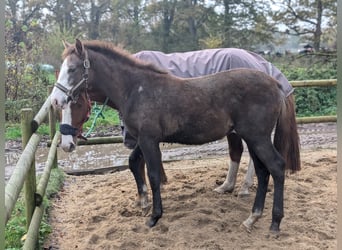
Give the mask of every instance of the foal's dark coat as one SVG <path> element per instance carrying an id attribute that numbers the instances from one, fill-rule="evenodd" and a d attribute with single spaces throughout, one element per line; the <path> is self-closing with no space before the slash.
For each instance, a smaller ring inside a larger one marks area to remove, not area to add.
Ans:
<path id="1" fill-rule="evenodd" d="M 228 135 L 234 129 L 240 137 L 245 140 L 254 163 L 258 180 L 258 188 L 252 213 L 258 217 L 252 221 L 251 226 L 262 213 L 270 174 L 274 180 L 274 204 L 272 216 L 271 231 L 278 231 L 283 214 L 283 196 L 285 163 L 281 155 L 287 156 L 293 154 L 287 165 L 294 171 L 299 170 L 299 161 L 298 138 L 291 136 L 291 129 L 286 127 L 287 115 L 283 92 L 277 81 L 262 72 L 246 69 L 233 70 L 199 78 L 185 79 L 174 77 L 152 66 L 135 60 L 131 57 L 105 43 L 91 42 L 85 43 L 85 49 L 78 39 L 75 46 L 71 46 L 64 52 L 64 56 L 79 66 L 81 72 L 86 49 L 91 65 L 89 71 L 88 92 L 100 92 L 108 96 L 114 108 L 118 109 L 122 115 L 128 130 L 138 141 L 138 150 L 142 151 L 147 164 L 149 177 L 153 194 L 153 210 L 148 225 L 153 227 L 162 215 L 162 204 L 160 194 L 160 183 L 161 153 L 159 147 L 159 142 L 175 142 L 189 144 L 201 144 L 219 139 Z M 271 132 L 276 124 L 275 147 L 271 143 Z M 74 83 L 79 81 L 79 76 L 70 77 Z"/>

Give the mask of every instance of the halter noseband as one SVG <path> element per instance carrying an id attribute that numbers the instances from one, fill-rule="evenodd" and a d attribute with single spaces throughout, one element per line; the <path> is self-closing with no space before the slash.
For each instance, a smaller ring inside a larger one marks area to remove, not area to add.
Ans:
<path id="1" fill-rule="evenodd" d="M 81 86 L 85 83 L 87 88 L 88 75 L 89 75 L 90 62 L 88 58 L 88 55 L 87 50 L 84 50 L 85 56 L 85 60 L 84 58 L 83 65 L 85 70 L 83 76 L 83 78 L 73 87 L 70 90 L 68 89 L 58 82 L 56 82 L 54 86 L 61 90 L 61 91 L 67 95 L 67 102 L 71 101 L 74 103 L 76 103 L 79 97 L 79 90 Z"/>
<path id="2" fill-rule="evenodd" d="M 86 93 L 87 105 L 87 114 L 81 123 L 80 127 L 78 128 L 73 127 L 72 125 L 66 124 L 60 124 L 60 131 L 62 135 L 70 135 L 74 137 L 77 136 L 77 137 L 82 139 L 87 140 L 82 134 L 82 127 L 85 122 L 89 119 L 91 111 L 91 102 L 88 93 Z"/>

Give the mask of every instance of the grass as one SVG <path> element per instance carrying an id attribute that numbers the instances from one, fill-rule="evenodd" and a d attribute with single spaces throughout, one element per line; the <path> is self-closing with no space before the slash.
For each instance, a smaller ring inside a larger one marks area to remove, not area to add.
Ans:
<path id="1" fill-rule="evenodd" d="M 108 107 L 105 107 L 103 111 L 103 116 L 99 116 L 93 129 L 96 131 L 96 129 L 100 127 L 102 129 L 108 127 L 112 127 L 117 125 L 121 123 L 120 122 L 118 112 Z M 16 140 L 21 139 L 21 124 L 6 123 L 5 134 L 6 141 L 7 140 Z M 83 127 L 83 131 L 86 133 L 88 130 L 92 128 L 92 125 L 96 116 L 96 112 L 103 106 L 95 105 L 93 105 L 93 107 L 89 120 L 85 123 Z M 49 129 L 50 129 L 48 124 L 41 124 L 38 129 L 37 133 L 44 135 L 49 135 Z"/>
<path id="2" fill-rule="evenodd" d="M 6 140 L 11 140 L 20 139 L 21 137 L 21 129 L 20 124 L 6 124 L 5 132 L 5 136 Z"/>
<path id="3" fill-rule="evenodd" d="M 84 133 L 86 133 L 91 129 L 97 130 L 95 129 L 98 127 L 102 127 L 100 128 L 107 127 L 112 127 L 117 125 L 121 123 L 119 117 L 118 112 L 109 107 L 105 106 L 103 110 L 102 111 L 102 115 L 98 115 L 103 105 L 99 105 L 93 104 L 91 114 L 88 121 L 84 124 L 83 129 Z M 96 122 L 94 119 L 97 117 Z"/>
<path id="4" fill-rule="evenodd" d="M 8 250 L 21 249 L 24 243 L 22 239 L 26 232 L 25 204 L 24 203 L 23 195 L 21 194 L 18 200 L 12 213 L 11 218 L 8 222 L 5 228 L 5 249 Z M 61 186 L 64 180 L 64 172 L 57 168 L 51 171 L 50 179 L 47 188 L 43 203 L 47 211 L 50 205 L 50 199 L 53 195 L 57 193 Z M 51 231 L 51 227 L 48 223 L 48 214 L 44 213 L 39 233 L 39 245 L 42 246 L 44 241 Z"/>
<path id="5" fill-rule="evenodd" d="M 6 140 L 14 140 L 21 139 L 22 134 L 21 133 L 21 125 L 19 124 L 6 124 L 6 128 L 5 135 Z M 37 133 L 44 135 L 49 135 L 49 125 L 43 124 L 38 128 Z"/>

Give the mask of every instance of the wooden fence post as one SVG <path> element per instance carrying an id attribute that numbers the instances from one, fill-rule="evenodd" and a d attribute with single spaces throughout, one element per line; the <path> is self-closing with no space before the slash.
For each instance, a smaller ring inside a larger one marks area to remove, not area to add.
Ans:
<path id="1" fill-rule="evenodd" d="M 52 141 L 55 135 L 56 131 L 56 113 L 54 109 L 51 104 L 49 111 L 49 123 L 50 131 L 49 129 L 50 140 Z M 52 166 L 52 168 L 57 168 L 58 166 L 57 161 L 58 163 L 57 154 L 57 150 L 56 150 Z M 52 91 L 53 87 L 49 87 L 48 90 L 48 94 L 49 96 Z"/>
<path id="2" fill-rule="evenodd" d="M 35 162 L 34 157 L 32 163 L 32 164 L 25 180 L 24 189 L 25 196 L 26 216 L 26 226 L 27 230 L 28 230 L 33 214 L 35 207 L 36 180 Z M 21 110 L 21 120 L 22 142 L 22 148 L 24 149 L 26 146 L 32 134 L 32 130 L 31 123 L 33 119 L 33 112 L 31 108 L 26 108 Z"/>

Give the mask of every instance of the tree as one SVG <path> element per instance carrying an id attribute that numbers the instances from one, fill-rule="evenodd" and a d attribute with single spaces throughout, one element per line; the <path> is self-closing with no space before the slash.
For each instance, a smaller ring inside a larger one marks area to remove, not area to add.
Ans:
<path id="1" fill-rule="evenodd" d="M 159 47 L 158 49 L 164 52 L 170 52 L 171 50 L 170 46 L 173 42 L 171 32 L 172 26 L 174 22 L 175 15 L 177 3 L 177 0 L 164 0 L 160 1 L 151 1 L 146 7 L 146 12 L 147 16 L 146 20 L 148 24 L 148 28 L 152 31 L 150 33 L 154 38 L 154 42 Z"/>
<path id="2" fill-rule="evenodd" d="M 287 33 L 293 33 L 313 42 L 313 46 L 316 51 L 320 49 L 322 33 L 323 19 L 328 21 L 337 16 L 337 2 L 334 0 L 285 0 L 280 2 L 276 1 L 272 2 L 279 7 L 279 10 L 274 11 L 273 16 L 273 21 L 284 23 L 288 28 Z"/>
<path id="3" fill-rule="evenodd" d="M 263 1 L 239 0 L 223 0 L 223 6 L 224 10 L 223 17 L 223 33 L 224 37 L 223 46 L 228 47 L 235 47 L 250 48 L 258 44 L 266 44 L 273 40 L 274 26 L 268 22 L 269 17 L 268 15 L 270 6 Z"/>
<path id="4" fill-rule="evenodd" d="M 5 17 L 6 22 L 5 27 L 5 58 L 6 62 L 5 95 L 6 95 L 5 108 L 6 112 L 5 116 L 7 120 L 15 121 L 19 119 L 19 113 L 21 108 L 28 106 L 32 108 L 36 111 L 42 104 L 46 96 L 47 87 L 48 82 L 45 74 L 43 74 L 38 66 L 40 62 L 42 54 L 41 44 L 44 39 L 41 34 L 43 33 L 43 18 L 42 9 L 43 1 L 28 2 L 24 1 L 9 0 L 6 2 Z"/>
<path id="5" fill-rule="evenodd" d="M 111 11 L 111 10 L 110 6 L 111 2 L 110 0 L 91 0 L 87 3 L 86 4 L 84 0 L 78 0 L 76 6 L 75 4 L 75 8 L 78 10 L 83 21 L 83 28 L 86 28 L 88 31 L 88 38 L 91 39 L 99 39 L 100 37 L 99 31 L 100 29 L 101 20 L 106 13 Z"/>
<path id="6" fill-rule="evenodd" d="M 110 16 L 111 17 L 104 21 L 102 27 L 108 31 L 102 33 L 112 34 L 108 38 L 116 43 L 121 45 L 134 52 L 144 48 L 146 43 L 145 39 L 143 39 L 144 34 L 146 30 L 145 12 L 144 10 L 145 6 L 142 0 L 131 0 L 125 1 L 117 0 L 113 0 L 111 6 L 112 12 L 111 10 Z"/>
<path id="7" fill-rule="evenodd" d="M 176 42 L 182 46 L 182 50 L 195 50 L 199 49 L 199 41 L 201 37 L 208 35 L 205 25 L 208 21 L 209 16 L 215 14 L 212 6 L 205 4 L 205 1 L 191 0 L 187 0 L 178 2 L 177 6 L 177 10 L 175 13 L 175 19 L 173 29 L 173 33 L 175 37 L 180 42 Z"/>
<path id="8" fill-rule="evenodd" d="M 46 0 L 44 7 L 49 11 L 49 15 L 48 15 L 50 22 L 50 26 L 55 22 L 58 26 L 60 31 L 70 30 L 72 29 L 74 24 L 75 24 L 75 20 L 77 17 L 76 13 L 77 15 L 76 9 L 74 3 L 70 0 L 48 0 L 47 2 Z"/>

